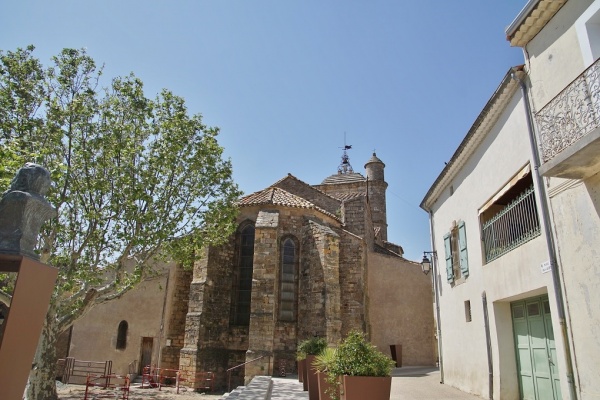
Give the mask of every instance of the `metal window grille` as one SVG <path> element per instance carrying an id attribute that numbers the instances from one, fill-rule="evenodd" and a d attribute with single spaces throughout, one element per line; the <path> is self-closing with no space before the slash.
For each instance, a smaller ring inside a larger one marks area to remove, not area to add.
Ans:
<path id="1" fill-rule="evenodd" d="M 535 198 L 534 189 L 532 185 L 497 214 L 483 225 L 482 232 L 486 263 L 496 259 L 535 237 L 540 236 L 540 227 Z"/>

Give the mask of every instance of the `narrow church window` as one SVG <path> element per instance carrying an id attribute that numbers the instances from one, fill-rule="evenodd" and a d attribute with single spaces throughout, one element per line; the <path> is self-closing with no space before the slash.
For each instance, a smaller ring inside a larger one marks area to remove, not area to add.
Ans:
<path id="1" fill-rule="evenodd" d="M 287 238 L 282 241 L 281 254 L 280 293 L 280 320 L 285 321 L 294 321 L 296 317 L 295 313 L 296 307 L 296 285 L 297 263 L 297 257 L 296 244 L 292 238 Z"/>
<path id="2" fill-rule="evenodd" d="M 253 267 L 254 243 L 255 231 L 254 226 L 248 225 L 241 230 L 239 241 L 238 263 L 233 281 L 234 283 L 232 305 L 230 319 L 231 325 L 249 325 L 250 321 L 250 311 Z"/>
<path id="3" fill-rule="evenodd" d="M 117 335 L 116 349 L 121 350 L 125 349 L 127 344 L 127 339 L 128 323 L 124 320 L 119 323 Z"/>

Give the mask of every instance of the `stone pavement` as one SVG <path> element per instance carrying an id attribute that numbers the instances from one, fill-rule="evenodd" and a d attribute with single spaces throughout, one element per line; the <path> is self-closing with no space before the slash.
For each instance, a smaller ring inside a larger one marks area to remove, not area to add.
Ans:
<path id="1" fill-rule="evenodd" d="M 392 383 L 390 400 L 481 400 L 483 397 L 476 396 L 444 384 L 440 384 L 440 373 L 438 368 L 430 367 L 404 367 L 402 368 L 395 368 L 392 372 Z"/>
<path id="2" fill-rule="evenodd" d="M 392 372 L 392 384 L 390 400 L 480 400 L 483 398 L 466 393 L 452 387 L 439 383 L 440 379 L 440 373 L 438 368 L 430 367 L 404 367 L 402 368 L 395 368 Z M 289 378 L 273 378 L 273 387 L 271 399 L 284 400 L 308 400 L 308 392 L 302 391 L 302 384 L 298 382 L 294 376 Z"/>

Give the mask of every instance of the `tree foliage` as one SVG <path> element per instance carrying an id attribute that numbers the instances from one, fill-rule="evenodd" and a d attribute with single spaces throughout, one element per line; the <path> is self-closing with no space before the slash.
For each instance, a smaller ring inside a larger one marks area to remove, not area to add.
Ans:
<path id="1" fill-rule="evenodd" d="M 200 115 L 190 115 L 182 98 L 165 89 L 152 100 L 144 95 L 142 81 L 133 75 L 114 78 L 107 87 L 100 87 L 102 70 L 84 50 L 66 49 L 52 59 L 52 66 L 45 68 L 33 55 L 34 46 L 0 53 L 0 192 L 4 191 L 17 169 L 30 160 L 50 169 L 53 184 L 47 198 L 58 210 L 59 216 L 44 227 L 39 242 L 41 260 L 59 268 L 59 276 L 43 334 L 50 336 L 65 329 L 94 305 L 119 297 L 146 277 L 152 276 L 157 258 L 168 256 L 189 265 L 195 252 L 205 245 L 217 244 L 233 231 L 236 210 L 234 203 L 240 193 L 233 181 L 230 161 L 223 159 L 223 150 L 217 142 L 218 128 L 204 126 Z"/>

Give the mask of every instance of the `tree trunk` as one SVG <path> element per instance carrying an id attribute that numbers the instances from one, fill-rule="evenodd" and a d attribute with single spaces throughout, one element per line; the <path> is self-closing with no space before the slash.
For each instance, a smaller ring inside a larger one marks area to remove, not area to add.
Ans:
<path id="1" fill-rule="evenodd" d="M 56 342 L 58 335 L 58 326 L 53 305 L 51 305 L 47 314 L 45 322 L 33 362 L 25 392 L 24 400 L 58 400 L 55 381 L 57 357 L 56 350 Z"/>

